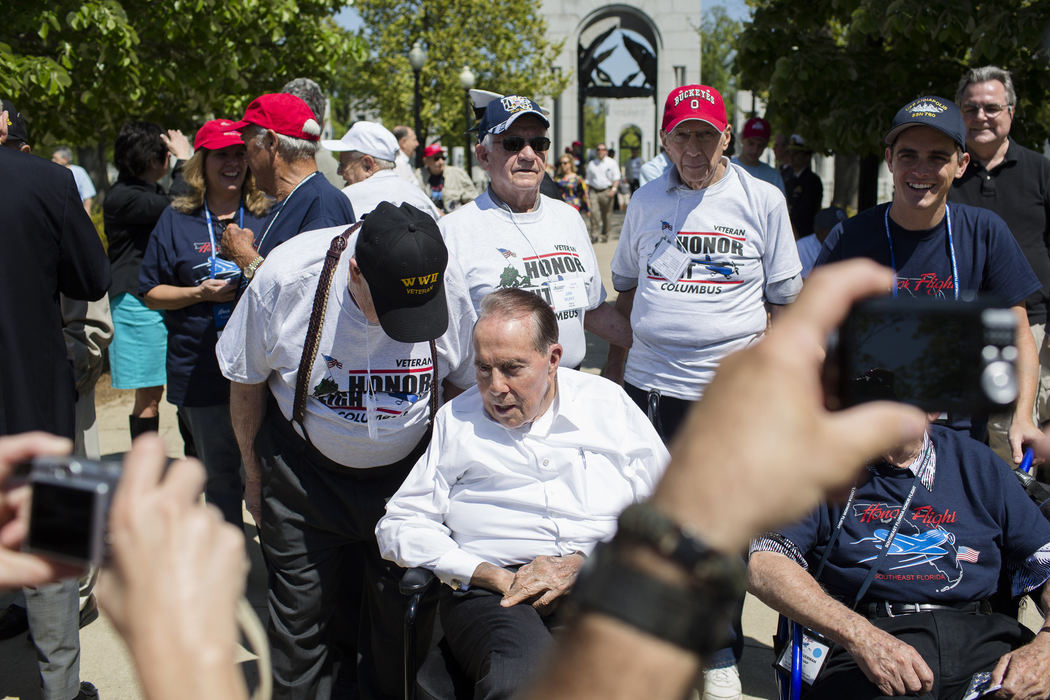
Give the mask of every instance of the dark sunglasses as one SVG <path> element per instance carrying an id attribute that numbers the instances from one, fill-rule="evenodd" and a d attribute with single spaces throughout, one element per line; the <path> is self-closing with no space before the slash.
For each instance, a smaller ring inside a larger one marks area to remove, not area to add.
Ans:
<path id="1" fill-rule="evenodd" d="M 512 153 L 516 153 L 521 151 L 527 143 L 534 152 L 544 152 L 550 149 L 551 144 L 551 140 L 546 137 L 539 136 L 528 139 L 520 136 L 505 136 L 501 143 L 503 149 L 508 152 Z"/>
<path id="2" fill-rule="evenodd" d="M 444 160 L 446 156 L 442 153 L 438 153 L 429 157 L 436 161 L 439 160 Z"/>

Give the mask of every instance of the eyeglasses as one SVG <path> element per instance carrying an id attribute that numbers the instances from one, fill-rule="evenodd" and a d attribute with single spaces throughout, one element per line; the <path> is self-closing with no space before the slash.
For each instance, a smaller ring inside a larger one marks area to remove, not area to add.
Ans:
<path id="1" fill-rule="evenodd" d="M 968 117 L 974 117 L 983 109 L 985 115 L 990 118 L 995 118 L 1003 111 L 1011 108 L 1011 105 L 1003 105 L 994 103 L 984 104 L 978 104 L 968 103 L 962 107 L 962 113 Z"/>
<path id="2" fill-rule="evenodd" d="M 551 140 L 546 137 L 539 136 L 526 139 L 521 136 L 505 136 L 502 140 L 501 145 L 504 150 L 511 153 L 517 153 L 521 151 L 527 143 L 534 152 L 544 152 L 550 149 L 551 144 Z"/>
<path id="3" fill-rule="evenodd" d="M 431 158 L 435 161 L 439 160 L 443 160 L 445 159 L 445 155 L 443 153 L 439 153 L 429 157 Z"/>

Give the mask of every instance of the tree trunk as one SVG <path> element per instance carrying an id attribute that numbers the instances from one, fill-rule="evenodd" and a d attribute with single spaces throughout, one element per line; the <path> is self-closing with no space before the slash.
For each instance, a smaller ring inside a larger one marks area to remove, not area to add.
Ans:
<path id="1" fill-rule="evenodd" d="M 835 175 L 833 196 L 831 205 L 845 210 L 854 212 L 858 211 L 857 204 L 859 165 L 858 156 L 835 154 L 834 169 Z"/>
<path id="2" fill-rule="evenodd" d="M 877 184 L 879 169 L 879 157 L 875 155 L 865 155 L 860 160 L 858 187 L 858 211 L 863 211 L 877 205 Z"/>

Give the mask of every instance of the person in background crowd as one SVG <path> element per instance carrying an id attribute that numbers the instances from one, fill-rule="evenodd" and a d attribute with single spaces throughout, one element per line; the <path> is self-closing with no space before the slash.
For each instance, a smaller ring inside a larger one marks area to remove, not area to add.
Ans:
<path id="1" fill-rule="evenodd" d="M 395 161 L 395 170 L 398 175 L 409 182 L 416 183 L 415 168 L 413 157 L 420 143 L 414 130 L 407 126 L 399 125 L 391 129 L 397 141 L 399 149 Z"/>
<path id="2" fill-rule="evenodd" d="M 159 430 L 159 405 L 165 382 L 166 329 L 162 312 L 148 308 L 138 296 L 138 279 L 141 262 L 153 228 L 170 202 L 170 196 L 185 192 L 182 171 L 185 163 L 194 153 L 185 136 L 178 130 L 163 131 L 160 126 L 149 122 L 133 121 L 122 125 L 114 145 L 114 159 L 120 176 L 105 198 L 103 212 L 113 279 L 109 294 L 115 336 L 109 350 L 112 386 L 118 389 L 135 389 L 135 402 L 128 420 L 132 439 L 143 432 Z M 170 191 L 166 192 L 156 183 L 169 172 L 169 154 L 176 158 Z"/>
<path id="3" fill-rule="evenodd" d="M 1029 325 L 1039 353 L 1040 376 L 1035 404 L 1034 421 L 1040 426 L 1050 419 L 1050 347 L 1046 342 L 1045 326 L 1050 299 L 1050 161 L 1041 154 L 1022 146 L 1010 137 L 1017 99 L 1011 73 L 996 66 L 984 66 L 968 70 L 960 81 L 956 95 L 966 128 L 966 148 L 970 161 L 962 176 L 953 182 L 949 201 L 990 209 L 1003 218 L 1042 287 L 1025 300 Z M 997 414 L 989 418 L 989 444 L 1002 458 L 1013 461 L 1007 436 L 1009 417 Z"/>
<path id="4" fill-rule="evenodd" d="M 639 183 L 641 187 L 649 182 L 658 178 L 672 166 L 671 162 L 667 155 L 663 146 L 661 146 L 660 151 L 655 157 L 643 164 L 640 173 Z"/>
<path id="5" fill-rule="evenodd" d="M 823 194 L 823 185 L 819 176 L 810 169 L 812 151 L 799 135 L 792 135 L 788 143 L 789 166 L 782 171 L 786 196 L 795 238 L 799 239 L 812 233 L 814 218 L 821 205 Z"/>
<path id="6" fill-rule="evenodd" d="M 595 158 L 586 163 L 586 179 L 589 208 L 592 213 L 590 220 L 590 238 L 592 243 L 607 241 L 611 220 L 611 214 L 620 179 L 620 170 L 615 160 L 609 155 L 609 151 L 604 143 L 598 143 Z"/>
<path id="7" fill-rule="evenodd" d="M 633 194 L 640 186 L 640 182 L 641 170 L 644 163 L 640 156 L 640 151 L 638 147 L 630 147 L 631 157 L 627 160 L 625 168 L 625 175 L 627 180 L 630 185 L 630 193 Z"/>
<path id="8" fill-rule="evenodd" d="M 784 193 L 784 183 L 779 171 L 759 160 L 770 139 L 771 128 L 768 121 L 759 117 L 753 117 L 748 119 L 744 126 L 741 140 L 742 144 L 739 156 L 733 158 L 733 162 L 741 166 L 751 175 L 775 185 Z"/>
<path id="9" fill-rule="evenodd" d="M 463 169 L 447 164 L 445 150 L 440 143 L 434 143 L 424 149 L 423 168 L 418 171 L 418 182 L 423 191 L 428 194 L 438 209 L 444 213 L 448 213 L 473 200 L 477 195 L 477 191 L 467 172 Z"/>
<path id="10" fill-rule="evenodd" d="M 571 154 L 567 152 L 560 157 L 554 179 L 560 191 L 562 200 L 575 208 L 585 217 L 589 216 L 589 210 L 586 193 L 586 184 L 584 179 L 577 175 Z"/>
<path id="11" fill-rule="evenodd" d="M 436 219 L 441 216 L 441 212 L 425 193 L 414 187 L 406 187 L 404 182 L 395 171 L 395 154 L 399 152 L 396 140 L 392 133 L 378 123 L 358 120 L 340 140 L 325 140 L 321 143 L 339 155 L 339 172 L 346 184 L 342 191 L 350 201 L 356 214 L 363 219 L 383 201 L 398 205 L 406 202 Z"/>
<path id="12" fill-rule="evenodd" d="M 78 165 L 72 163 L 72 151 L 68 147 L 60 146 L 54 150 L 51 160 L 56 163 L 68 168 L 73 173 L 79 193 L 86 211 L 90 215 L 94 199 L 97 193 L 92 179 L 85 169 Z"/>
<path id="13" fill-rule="evenodd" d="M 309 106 L 322 130 L 324 132 L 328 101 L 324 93 L 318 84 L 309 78 L 299 77 L 288 82 L 281 88 L 281 92 L 293 95 L 300 98 Z M 332 152 L 325 148 L 322 142 L 315 155 L 316 167 L 332 185 L 338 188 L 342 187 L 342 179 L 338 173 L 337 159 Z"/>
<path id="14" fill-rule="evenodd" d="M 803 278 L 808 277 L 821 250 L 822 244 L 834 227 L 848 218 L 846 212 L 837 207 L 829 207 L 818 212 L 814 220 L 814 233 L 800 239 L 796 241 L 800 260 L 803 266 L 802 273 Z"/>

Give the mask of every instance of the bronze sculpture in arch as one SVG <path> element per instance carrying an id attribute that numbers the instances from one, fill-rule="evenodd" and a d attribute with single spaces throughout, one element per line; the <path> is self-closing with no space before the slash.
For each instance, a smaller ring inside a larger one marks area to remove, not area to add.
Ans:
<path id="1" fill-rule="evenodd" d="M 656 95 L 659 39 L 651 20 L 636 9 L 623 6 L 609 6 L 591 15 L 582 26 L 579 36 L 596 23 L 615 17 L 619 23 L 598 35 L 585 46 L 577 42 L 577 80 L 578 116 L 577 123 L 578 139 L 582 142 L 584 138 L 584 105 L 588 97 L 613 99 L 643 97 L 651 97 L 656 111 L 658 107 Z M 603 62 L 611 56 L 622 45 L 634 63 L 636 69 L 617 82 L 602 68 Z M 619 42 L 610 48 L 602 46 L 615 32 L 619 32 Z M 632 37 L 628 32 L 632 32 L 642 38 L 648 45 Z"/>

